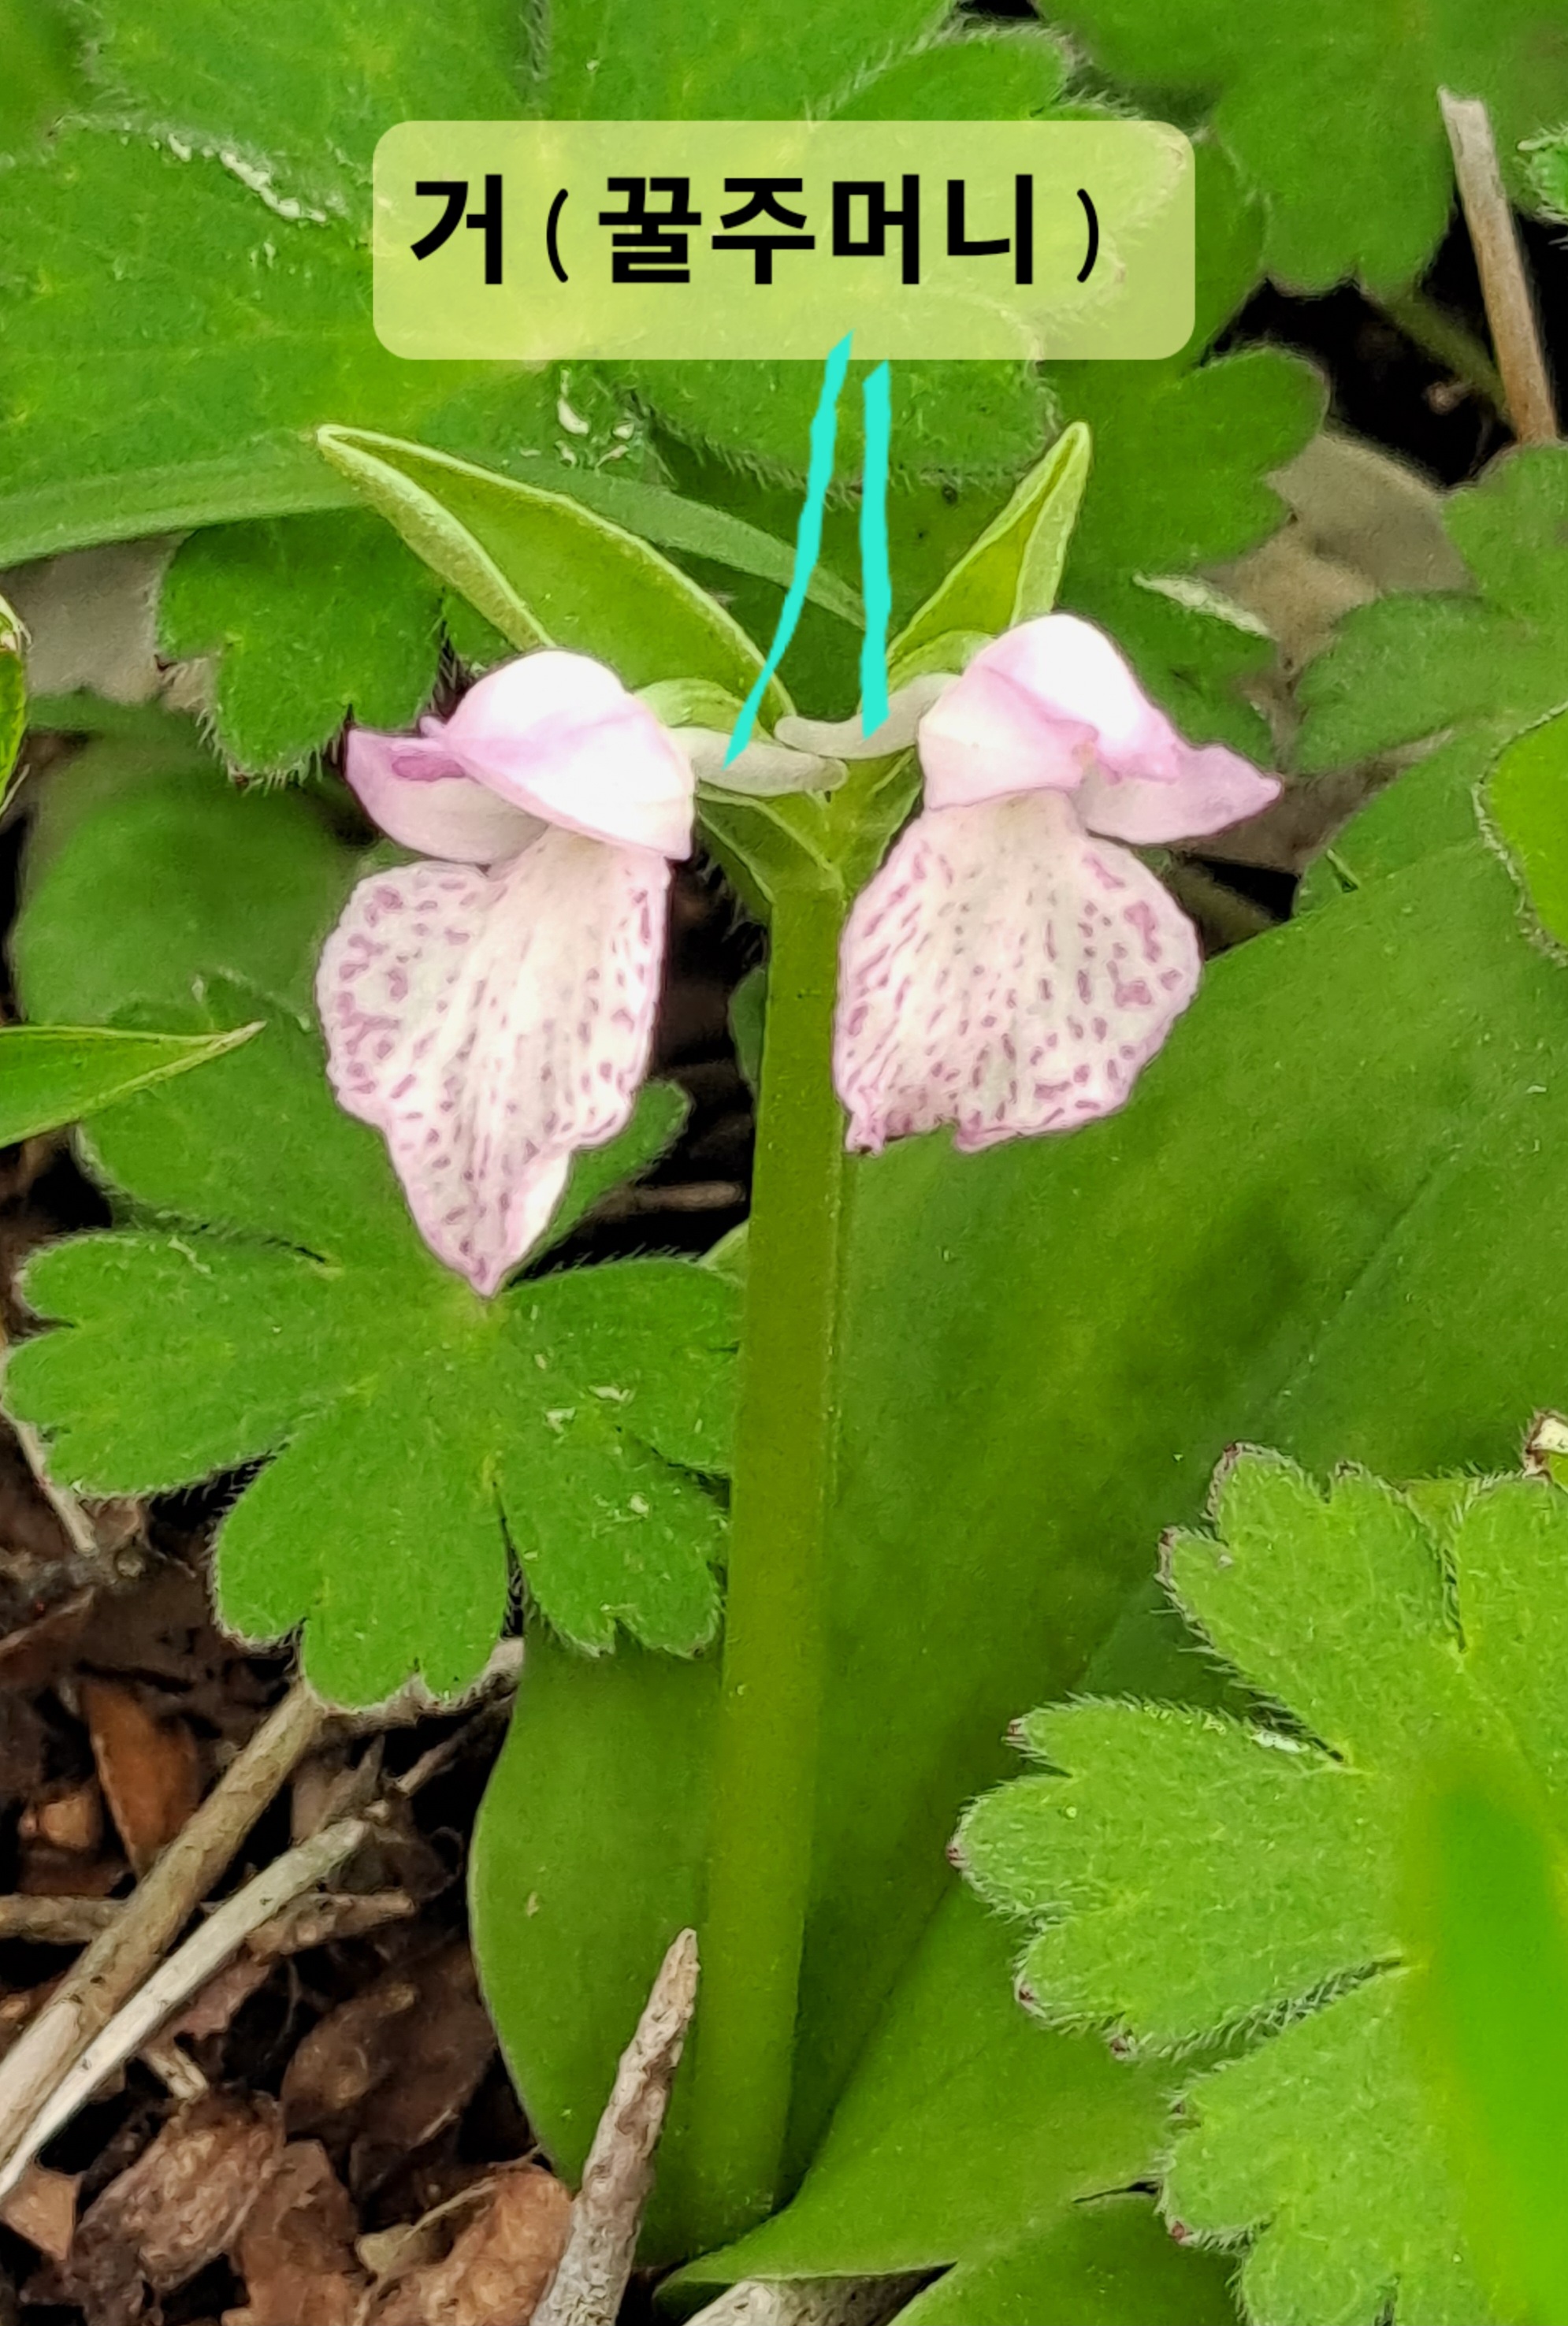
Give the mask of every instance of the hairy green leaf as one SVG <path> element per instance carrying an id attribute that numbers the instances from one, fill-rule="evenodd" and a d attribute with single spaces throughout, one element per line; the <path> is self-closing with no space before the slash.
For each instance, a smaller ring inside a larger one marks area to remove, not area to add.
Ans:
<path id="1" fill-rule="evenodd" d="M 1533 207 L 1558 223 L 1568 223 L 1568 128 L 1559 128 L 1526 142 L 1522 150 L 1528 196 Z"/>
<path id="2" fill-rule="evenodd" d="M 1087 1701 L 1037 1712 L 1020 1725 L 1020 1742 L 1050 1770 L 982 1799 L 961 1827 L 963 1861 L 988 1897 L 1035 1921 L 1020 1991 L 1051 2025 L 1113 2028 L 1137 2048 L 1164 2052 L 1239 2029 L 1271 2031 L 1239 2058 L 1189 2083 L 1164 2203 L 1195 2234 L 1224 2244 L 1251 2238 L 1240 2287 L 1250 2316 L 1366 2321 L 1488 2318 L 1516 2314 L 1463 2237 L 1442 2117 L 1420 2074 L 1426 1950 L 1411 1945 L 1404 1893 L 1406 1857 L 1434 1767 L 1480 1750 L 1518 1763 L 1560 1821 L 1568 1802 L 1568 1726 L 1555 1678 L 1568 1629 L 1568 1496 L 1545 1477 L 1505 1479 L 1464 1489 L 1441 1526 L 1422 1504 L 1361 1472 L 1342 1472 L 1325 1492 L 1283 1457 L 1247 1452 L 1221 1466 L 1210 1511 L 1214 1532 L 1177 1535 L 1164 1548 L 1167 1586 L 1189 1624 L 1277 1716 L 1252 1721 L 1156 1706 Z M 1501 1887 L 1478 1910 L 1495 1919 L 1507 1906 Z"/>
<path id="3" fill-rule="evenodd" d="M 370 515 L 344 510 L 213 528 L 193 535 L 175 556 L 163 584 L 159 614 L 160 648 L 172 657 L 217 654 L 219 658 L 212 708 L 215 738 L 227 757 L 255 774 L 297 769 L 353 714 L 363 725 L 394 730 L 413 724 L 433 684 L 440 632 L 441 597 L 435 579 Z"/>
<path id="4" fill-rule="evenodd" d="M 6 321 L 0 365 L 0 564 L 79 544 L 232 517 L 277 517 L 339 498 L 309 437 L 323 417 L 390 426 L 435 442 L 515 459 L 554 441 L 551 382 L 512 367 L 400 363 L 379 348 L 371 325 L 368 256 L 357 228 L 305 211 L 293 197 L 263 200 L 239 160 L 101 130 L 75 129 L 6 174 L 10 233 L 0 271 Z M 418 704 L 434 681 L 438 633 L 429 584 L 357 520 L 320 516 L 307 529 L 222 530 L 175 562 L 173 635 L 237 640 L 235 666 L 219 678 L 219 732 L 231 754 L 254 768 L 291 764 L 329 738 L 347 702 L 394 698 Z"/>
<path id="5" fill-rule="evenodd" d="M 0 1028 L 0 1148 L 75 1121 L 142 1089 L 226 1053 L 260 1029 L 255 1025 L 208 1037 L 32 1026 Z"/>
<path id="6" fill-rule="evenodd" d="M 196 523 L 200 474 L 213 466 L 244 479 L 255 498 L 216 514 L 267 515 L 322 505 L 322 474 L 309 433 L 324 418 L 396 429 L 463 449 L 549 445 L 556 433 L 548 378 L 507 366 L 402 363 L 381 349 L 371 325 L 368 258 L 356 231 L 270 207 L 217 156 L 156 147 L 144 139 L 79 128 L 6 174 L 7 209 L 14 223 L 0 268 L 8 312 L 0 382 L 0 448 L 6 486 L 0 506 L 0 563 L 11 563 L 79 543 L 146 530 L 172 470 Z M 141 499 L 127 519 L 116 506 L 126 490 Z"/>
<path id="7" fill-rule="evenodd" d="M 707 592 L 643 540 L 566 497 L 496 475 L 409 444 L 329 427 L 320 433 L 321 450 L 427 563 L 522 650 L 545 643 L 609 657 L 630 689 L 676 678 L 699 678 L 744 697 L 762 665 L 761 651 Z"/>
<path id="8" fill-rule="evenodd" d="M 238 801 L 207 772 L 165 778 L 152 814 L 144 786 L 98 806 L 60 843 L 23 916 L 18 949 L 25 998 L 47 1009 L 67 993 L 88 1019 L 125 1006 L 116 956 L 73 958 L 67 935 L 115 917 L 116 940 L 137 957 L 136 992 L 167 1021 L 215 1030 L 264 1017 L 264 1031 L 192 1079 L 141 1092 L 97 1119 L 92 1146 L 108 1184 L 161 1223 L 61 1242 L 42 1255 L 29 1277 L 32 1305 L 66 1327 L 24 1344 L 7 1370 L 7 1399 L 51 1437 L 56 1472 L 88 1492 L 151 1492 L 274 1456 L 235 1503 L 218 1538 L 218 1594 L 225 1621 L 257 1638 L 305 1625 L 304 1668 L 329 1698 L 360 1703 L 384 1697 L 418 1669 L 439 1695 L 464 1686 L 485 1661 L 507 1613 L 509 1546 L 534 1603 L 564 1636 L 595 1651 L 611 1645 L 617 1625 L 651 1645 L 688 1653 L 713 1633 L 725 1511 L 711 1481 L 723 1474 L 735 1300 L 728 1279 L 682 1261 L 650 1259 L 538 1276 L 485 1303 L 433 1260 L 413 1230 L 379 1140 L 333 1105 L 318 1036 L 292 997 L 308 982 L 317 940 L 353 869 L 294 796 L 254 792 Z M 649 1117 L 620 1146 L 625 1168 L 645 1167 L 679 1120 L 665 1096 L 649 1093 Z M 598 1157 L 554 1231 L 569 1226 L 606 1183 Z M 285 949 L 290 970 L 267 990 L 236 981 Z"/>
<path id="9" fill-rule="evenodd" d="M 1096 62 L 1124 84 L 1212 106 L 1212 126 L 1268 200 L 1267 268 L 1281 281 L 1319 291 L 1349 275 L 1393 290 L 1419 276 L 1446 230 L 1452 201 L 1452 167 L 1437 99 L 1442 87 L 1488 101 L 1500 152 L 1512 163 L 1518 142 L 1568 113 L 1568 27 L 1551 0 L 1504 0 L 1480 12 L 1455 0 L 1315 1 L 1259 23 L 1218 0 L 1058 0 L 1053 19 L 1081 37 Z"/>
<path id="10" fill-rule="evenodd" d="M 357 0 L 325 19 L 311 0 L 285 0 L 261 13 L 229 5 L 218 13 L 198 0 L 163 0 L 153 10 L 120 0 L 92 0 L 90 65 L 101 110 L 161 139 L 221 154 L 274 200 L 324 209 L 358 225 L 376 144 L 386 128 L 404 119 L 511 118 L 530 63 L 527 18 L 510 0 L 459 0 L 443 20 L 443 38 L 431 38 L 429 15 L 417 0 Z"/>
<path id="11" fill-rule="evenodd" d="M 0 154 L 13 155 L 24 151 L 64 114 L 78 107 L 86 94 L 73 36 L 73 25 L 63 0 L 0 0 L 0 52 L 6 60 L 6 71 L 0 90 Z"/>
<path id="12" fill-rule="evenodd" d="M 1456 747 L 1469 744 L 1473 776 L 1513 734 L 1568 706 L 1568 453 L 1554 447 L 1515 451 L 1480 483 L 1452 494 L 1444 511 L 1445 527 L 1474 578 L 1475 590 L 1388 597 L 1347 615 L 1334 645 L 1307 670 L 1301 691 L 1306 714 L 1297 748 L 1303 767 L 1321 770 L 1402 746 L 1452 738 Z"/>
<path id="13" fill-rule="evenodd" d="M 867 10 L 839 10 L 835 33 L 861 44 L 855 71 L 842 75 L 843 101 L 807 109 L 858 119 L 1051 118 L 1084 111 L 1063 100 L 1066 67 L 1062 49 L 1036 28 L 961 33 L 926 42 L 891 63 L 886 38 L 878 43 Z M 901 481 L 939 476 L 971 480 L 1015 477 L 1037 455 L 1053 414 L 1037 368 L 1007 364 L 907 361 L 893 368 L 891 461 Z M 821 367 L 812 362 L 710 362 L 605 366 L 671 432 L 727 459 L 795 482 L 804 477 L 809 427 L 821 388 Z M 870 366 L 853 365 L 840 400 L 836 465 L 840 479 L 858 470 L 864 448 L 858 381 Z M 783 91 L 778 100 L 784 116 L 801 112 L 803 90 Z M 607 100 L 596 79 L 590 112 L 605 118 Z"/>

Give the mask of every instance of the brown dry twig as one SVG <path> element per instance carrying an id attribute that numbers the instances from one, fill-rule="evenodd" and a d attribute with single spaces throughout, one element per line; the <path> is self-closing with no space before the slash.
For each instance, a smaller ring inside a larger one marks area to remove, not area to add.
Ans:
<path id="1" fill-rule="evenodd" d="M 1553 395 L 1517 232 L 1502 177 L 1489 112 L 1483 100 L 1460 98 L 1443 88 L 1438 95 L 1453 156 L 1460 197 L 1478 266 L 1488 321 L 1506 392 L 1508 423 L 1521 444 L 1554 443 L 1558 433 Z"/>
<path id="2" fill-rule="evenodd" d="M 0 1938 L 23 1940 L 37 1943 L 60 1945 L 87 1944 L 110 1927 L 124 1912 L 124 1901 L 87 1897 L 7 1894 L 0 1897 Z"/>
<path id="3" fill-rule="evenodd" d="M 733 2286 L 691 2321 L 691 2326 L 879 2326 L 895 2315 L 926 2281 L 922 2275 L 867 2278 L 839 2278 L 785 2281 L 745 2280 Z"/>
<path id="4" fill-rule="evenodd" d="M 25 2137 L 77 2061 L 149 1977 L 178 1932 L 228 1865 L 241 1841 L 320 1730 L 324 1709 L 307 1684 L 299 1681 L 269 1716 L 108 1925 L 93 1939 L 66 1979 L 0 2062 L 0 2195 L 14 2186 L 32 2153 Z"/>
<path id="5" fill-rule="evenodd" d="M 680 1932 L 666 1954 L 630 2042 L 620 2060 L 612 2092 L 596 2131 L 573 2209 L 571 2233 L 558 2269 L 533 2318 L 533 2326 L 613 2326 L 631 2268 L 644 2207 L 654 2180 L 653 2158 L 696 1998 L 699 1962 L 695 1931 Z"/>
<path id="6" fill-rule="evenodd" d="M 222 1903 L 98 2031 L 53 2085 L 43 2102 L 14 2136 L 0 2174 L 0 2195 L 20 2179 L 28 2163 L 125 2061 L 241 1946 L 247 1936 L 293 1899 L 333 1872 L 366 1837 L 363 1821 L 346 1820 L 287 1853 Z"/>

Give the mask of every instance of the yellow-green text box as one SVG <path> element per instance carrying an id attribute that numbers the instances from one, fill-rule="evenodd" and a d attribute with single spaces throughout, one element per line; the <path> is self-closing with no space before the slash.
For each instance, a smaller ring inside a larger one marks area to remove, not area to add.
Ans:
<path id="1" fill-rule="evenodd" d="M 385 347 L 408 358 L 819 358 L 848 331 L 861 358 L 1163 358 L 1185 344 L 1193 321 L 1192 151 L 1180 131 L 1155 122 L 403 122 L 382 137 L 375 159 L 375 324 Z M 804 219 L 800 227 L 768 212 L 736 220 L 752 197 L 726 180 L 800 181 L 799 191 L 775 189 L 773 206 Z M 918 228 L 918 281 L 907 282 L 906 228 L 877 210 L 912 216 Z M 767 254 L 713 240 L 728 235 L 784 237 L 790 246 Z M 421 259 L 412 249 L 451 212 L 448 237 Z M 467 191 L 418 194 L 422 181 Z M 883 190 L 877 197 L 845 191 L 859 182 Z M 964 250 L 975 242 L 1004 242 L 1001 251 Z M 696 218 L 667 223 L 677 206 Z M 547 245 L 554 211 L 555 265 Z M 632 223 L 641 210 L 658 231 Z"/>

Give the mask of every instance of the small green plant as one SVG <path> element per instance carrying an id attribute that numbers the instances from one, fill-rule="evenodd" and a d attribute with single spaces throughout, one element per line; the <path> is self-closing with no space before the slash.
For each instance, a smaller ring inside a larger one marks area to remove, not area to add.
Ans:
<path id="1" fill-rule="evenodd" d="M 1281 528 L 1276 474 L 1318 438 L 1324 384 L 1298 356 L 1228 340 L 1261 283 L 1362 289 L 1498 405 L 1498 373 L 1420 289 L 1451 205 L 1440 88 L 1486 98 L 1517 198 L 1554 213 L 1568 49 L 1546 0 L 1476 19 L 1325 1 L 1267 37 L 1202 0 L 1064 0 L 1051 23 L 987 24 L 911 0 L 769 0 L 744 26 L 654 0 L 628 12 L 463 0 L 440 31 L 404 0 L 252 14 L 103 0 L 39 16 L 0 107 L 7 218 L 0 372 L 0 563 L 157 535 L 156 637 L 201 712 L 35 702 L 35 729 L 94 740 L 33 763 L 10 812 L 30 822 L 11 955 L 23 1025 L 0 1030 L 0 1140 L 70 1121 L 113 1221 L 35 1255 L 5 1394 L 65 1484 L 90 1496 L 221 1482 L 217 1612 L 247 1639 L 297 1639 L 305 1675 L 337 1704 L 465 1689 L 519 1624 L 524 1676 L 470 1862 L 484 1989 L 535 2135 L 571 2179 L 670 1939 L 698 1928 L 702 1981 L 641 2247 L 680 2303 L 738 2276 L 940 2275 L 906 2309 L 918 2326 L 1483 2326 L 1550 2305 L 1557 2256 L 1517 2228 L 1550 2167 L 1552 2079 L 1488 2077 L 1521 2047 L 1517 2014 L 1477 2042 L 1476 1964 L 1507 1935 L 1464 1921 L 1462 1771 L 1482 1764 L 1545 1930 L 1561 1845 L 1563 1489 L 1504 1471 L 1521 1413 L 1567 1404 L 1568 1056 L 1568 451 L 1541 442 L 1450 498 L 1433 558 L 1461 585 L 1358 603 L 1298 684 L 1230 567 Z M 370 328 L 369 157 L 399 116 L 1053 118 L 1143 103 L 1191 130 L 1197 159 L 1198 323 L 1185 350 L 1153 365 L 895 365 L 888 718 L 862 732 L 854 395 L 807 604 L 745 753 L 727 750 L 788 584 L 816 366 L 399 364 Z M 749 1219 L 706 1254 L 582 1259 L 605 1207 L 679 1148 L 686 1109 L 658 1063 L 668 894 L 700 851 L 766 950 L 735 1012 L 757 1122 Z M 1282 759 L 1299 778 L 1270 861 L 1314 859 L 1291 919 L 1207 960 L 1187 912 L 1210 842 L 1276 801 Z M 1161 1598 L 1146 1552 L 1238 1439 L 1283 1449 L 1225 1461 L 1210 1533 L 1176 1532 Z M 0 765 L 8 779 L 25 721 L 21 628 L 0 605 Z M 961 1855 L 985 1898 L 1035 1921 L 1019 2012 L 1007 1982 L 1017 1924 L 984 1906 L 943 1856 L 964 1804 Z M 1044 1772 L 1003 1786 L 1007 1721 L 1040 1697 L 1074 1698 L 1023 1724 Z M 1334 605 L 1373 590 L 1334 564 Z"/>

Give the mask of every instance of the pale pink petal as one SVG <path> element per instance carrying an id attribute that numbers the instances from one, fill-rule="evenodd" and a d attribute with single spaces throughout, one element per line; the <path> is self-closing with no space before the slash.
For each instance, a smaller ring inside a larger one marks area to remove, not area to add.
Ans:
<path id="1" fill-rule="evenodd" d="M 628 1121 L 648 1058 L 663 950 L 669 863 L 658 851 L 618 848 L 551 829 L 494 874 L 451 863 L 419 862 L 360 882 L 323 952 L 316 985 L 333 1088 L 345 1109 L 383 1131 L 417 1224 L 434 1252 L 487 1296 L 538 1239 L 558 1202 L 572 1153 L 611 1139 Z"/>
<path id="2" fill-rule="evenodd" d="M 919 722 L 918 745 L 926 806 L 936 809 L 957 808 L 1035 790 L 1074 791 L 1084 777 L 1095 745 L 1094 728 L 1044 710 L 1030 693 L 1006 670 L 988 662 L 996 647 L 986 649 L 941 696 Z"/>
<path id="3" fill-rule="evenodd" d="M 377 827 L 403 845 L 420 853 L 458 862 L 489 863 L 516 855 L 543 829 L 540 822 L 463 773 L 441 739 L 432 736 L 398 737 L 355 727 L 348 731 L 343 771 L 349 785 Z"/>
<path id="4" fill-rule="evenodd" d="M 693 783 L 687 759 L 653 712 L 624 689 L 612 671 L 589 656 L 552 649 L 524 656 L 491 672 L 467 693 L 445 727 L 442 740 L 466 772 L 517 806 L 560 827 L 617 845 L 655 850 L 676 860 L 691 853 Z"/>
<path id="5" fill-rule="evenodd" d="M 852 909 L 842 943 L 835 1047 L 835 1084 L 850 1116 L 849 1146 L 877 1153 L 888 1140 L 953 1123 L 958 1149 L 970 1152 L 1011 1137 L 1071 1128 L 1117 1109 L 1197 989 L 1201 957 L 1193 930 L 1158 882 L 1132 855 L 1082 831 L 1069 799 L 1048 791 L 978 805 L 924 812 L 908 827 Z"/>
<path id="6" fill-rule="evenodd" d="M 1058 612 L 1031 619 L 1002 634 L 978 656 L 969 671 L 982 665 L 1013 680 L 1032 700 L 1043 716 L 1088 726 L 1095 735 L 1097 758 L 1108 768 L 1159 781 L 1174 777 L 1178 755 L 1184 748 L 1170 720 L 1146 697 L 1124 656 L 1102 631 L 1077 616 Z"/>
<path id="7" fill-rule="evenodd" d="M 1118 776 L 1099 768 L 1092 768 L 1074 798 L 1076 810 L 1087 830 L 1146 846 L 1211 834 L 1259 813 L 1278 796 L 1282 787 L 1277 779 L 1260 772 L 1243 758 L 1221 747 L 1183 748 L 1174 780 L 1149 781 L 1137 776 Z"/>

